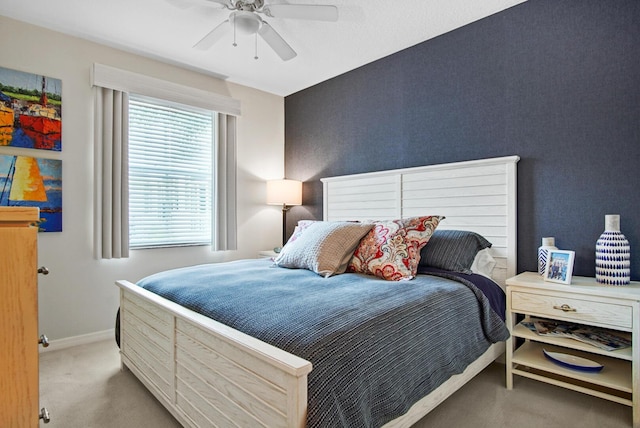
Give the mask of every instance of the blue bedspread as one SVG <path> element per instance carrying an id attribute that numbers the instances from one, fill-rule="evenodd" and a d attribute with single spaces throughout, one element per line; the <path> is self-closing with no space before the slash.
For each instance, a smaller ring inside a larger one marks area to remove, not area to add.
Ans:
<path id="1" fill-rule="evenodd" d="M 419 275 L 411 281 L 392 282 L 358 274 L 345 274 L 323 278 L 309 271 L 274 267 L 268 259 L 255 259 L 190 267 L 158 273 L 139 281 L 139 285 L 168 299 L 307 360 L 314 365 L 308 379 L 308 427 L 378 427 L 403 414 L 415 403 L 453 375 L 461 372 L 493 343 L 508 339 L 508 332 L 502 320 L 491 308 L 483 294 L 472 285 L 427 275 Z"/>

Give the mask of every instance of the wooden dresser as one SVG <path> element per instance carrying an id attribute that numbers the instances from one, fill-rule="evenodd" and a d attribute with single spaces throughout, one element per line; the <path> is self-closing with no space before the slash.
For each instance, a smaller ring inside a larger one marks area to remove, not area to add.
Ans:
<path id="1" fill-rule="evenodd" d="M 39 340 L 46 342 L 46 337 L 39 338 L 38 332 L 37 247 L 37 226 L 32 225 L 39 220 L 39 208 L 15 207 L 0 207 L 0 344 L 0 422 L 1 426 L 20 428 L 25 427 L 38 427 L 40 417 L 47 421 L 48 417 L 46 410 L 39 412 L 39 381 L 38 352 Z"/>

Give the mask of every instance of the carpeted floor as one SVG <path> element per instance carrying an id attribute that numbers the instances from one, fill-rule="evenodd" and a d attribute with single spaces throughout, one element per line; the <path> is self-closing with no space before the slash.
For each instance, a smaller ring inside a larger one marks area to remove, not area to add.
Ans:
<path id="1" fill-rule="evenodd" d="M 118 350 L 114 341 L 106 341 L 40 354 L 40 387 L 41 405 L 47 407 L 51 415 L 51 421 L 46 427 L 83 428 L 167 428 L 180 426 L 173 418 L 129 371 L 121 371 Z M 508 392 L 504 386 L 504 365 L 493 364 L 419 422 L 414 428 L 484 428 L 516 427 L 521 428 L 619 428 L 632 426 L 631 408 L 626 406 L 516 376 L 514 389 Z"/>

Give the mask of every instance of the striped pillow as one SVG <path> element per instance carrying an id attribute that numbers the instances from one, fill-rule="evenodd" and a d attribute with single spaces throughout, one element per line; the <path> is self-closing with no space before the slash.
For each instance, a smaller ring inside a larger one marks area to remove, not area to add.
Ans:
<path id="1" fill-rule="evenodd" d="M 486 248 L 490 248 L 492 244 L 482 236 L 474 232 L 457 230 L 436 230 L 428 244 L 421 250 L 420 265 L 468 274 L 472 273 L 471 267 L 478 252 Z"/>

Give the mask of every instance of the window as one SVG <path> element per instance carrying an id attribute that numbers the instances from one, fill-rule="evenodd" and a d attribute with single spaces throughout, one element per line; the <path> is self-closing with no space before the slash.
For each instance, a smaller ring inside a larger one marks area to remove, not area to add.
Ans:
<path id="1" fill-rule="evenodd" d="M 95 173 L 94 222 L 94 252 L 97 259 L 128 258 L 131 244 L 136 248 L 209 244 L 213 251 L 237 250 L 237 200 L 236 196 L 237 170 L 236 149 L 237 120 L 241 113 L 241 102 L 223 95 L 99 64 L 93 64 L 90 82 L 94 88 L 94 169 Z M 134 180 L 138 181 L 129 187 L 129 160 L 130 135 L 133 141 L 133 155 L 138 150 L 138 160 L 134 160 Z M 134 234 L 130 234 L 130 204 L 150 207 L 156 203 L 155 211 L 134 212 Z M 162 182 L 159 177 L 175 186 L 173 193 L 165 189 L 165 185 L 152 186 L 155 181 Z M 200 180 L 202 174 L 207 175 L 200 161 L 205 162 L 214 179 Z M 164 192 L 155 203 L 150 195 Z M 204 192 L 204 186 L 212 186 L 212 190 Z M 130 130 L 130 122 L 139 129 Z M 199 145 L 207 140 L 206 147 Z"/>
<path id="2" fill-rule="evenodd" d="M 214 139 L 216 112 L 134 94 L 129 95 L 129 248 L 144 248 L 211 244 L 212 234 L 212 195 Z"/>

